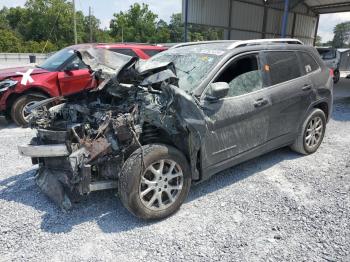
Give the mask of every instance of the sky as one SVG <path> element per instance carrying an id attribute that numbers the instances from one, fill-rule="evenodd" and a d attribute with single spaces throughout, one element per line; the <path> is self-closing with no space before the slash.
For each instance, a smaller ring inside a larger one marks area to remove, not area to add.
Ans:
<path id="1" fill-rule="evenodd" d="M 78 10 L 82 10 L 86 16 L 88 14 L 89 6 L 91 6 L 93 13 L 101 22 L 101 28 L 109 27 L 109 22 L 112 18 L 114 13 L 119 13 L 120 11 L 124 11 L 128 10 L 130 6 L 134 3 L 143 3 L 148 4 L 150 9 L 155 13 L 158 14 L 159 18 L 169 22 L 170 18 L 173 13 L 180 13 L 182 10 L 182 0 L 75 0 L 76 8 Z M 10 7 L 19 6 L 23 6 L 26 1 L 24 0 L 0 0 L 0 9 L 4 6 Z"/>
<path id="2" fill-rule="evenodd" d="M 322 37 L 322 42 L 326 42 L 333 39 L 334 34 L 333 33 L 334 26 L 342 22 L 350 21 L 350 12 L 344 12 L 344 13 L 324 14 L 320 16 L 320 18 L 318 30 L 318 35 Z"/>
<path id="3" fill-rule="evenodd" d="M 159 18 L 169 22 L 171 14 L 181 12 L 182 6 L 182 0 L 76 0 L 76 8 L 83 11 L 86 16 L 90 5 L 93 9 L 93 13 L 101 22 L 101 27 L 104 28 L 109 26 L 109 22 L 113 15 L 113 13 L 117 13 L 120 11 L 125 11 L 129 9 L 129 6 L 136 2 L 148 4 L 150 8 L 154 13 L 158 14 Z M 322 38 L 322 42 L 326 42 L 333 39 L 333 29 L 336 24 L 347 21 L 350 21 L 350 11 L 345 13 L 329 14 L 321 15 L 319 24 L 318 33 Z M 10 7 L 15 6 L 23 6 L 26 0 L 0 0 L 0 9 L 4 6 Z"/>

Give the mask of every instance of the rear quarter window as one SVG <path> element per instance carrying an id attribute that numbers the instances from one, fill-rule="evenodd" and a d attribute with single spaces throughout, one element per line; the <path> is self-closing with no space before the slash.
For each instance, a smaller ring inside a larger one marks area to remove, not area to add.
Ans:
<path id="1" fill-rule="evenodd" d="M 113 48 L 115 49 L 110 49 L 111 51 L 122 54 L 129 56 L 135 57 L 139 56 L 131 49 L 123 49 Z"/>
<path id="2" fill-rule="evenodd" d="M 143 52 L 147 54 L 147 55 L 151 57 L 163 51 L 164 50 L 158 50 L 152 49 L 154 50 L 150 49 L 142 49 Z"/>
<path id="3" fill-rule="evenodd" d="M 302 68 L 303 74 L 308 74 L 313 72 L 317 70 L 318 70 L 319 66 L 313 57 L 309 54 L 305 52 L 298 52 L 300 56 L 302 65 Z"/>
<path id="4" fill-rule="evenodd" d="M 268 74 L 270 81 L 270 85 L 274 85 L 288 81 L 299 77 L 302 75 L 300 70 L 299 63 L 299 59 L 294 51 L 272 51 L 270 52 L 266 52 L 266 61 L 267 63 L 264 67 L 265 72 Z"/>

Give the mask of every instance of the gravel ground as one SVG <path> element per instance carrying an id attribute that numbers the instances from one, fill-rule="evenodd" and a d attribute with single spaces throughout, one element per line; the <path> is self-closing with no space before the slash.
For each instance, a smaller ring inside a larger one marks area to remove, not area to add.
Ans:
<path id="1" fill-rule="evenodd" d="M 0 135 L 0 261 L 163 261 L 350 261 L 350 121 L 350 98 L 342 98 L 338 96 L 331 121 L 328 125 L 324 141 L 318 152 L 309 156 L 300 156 L 285 148 L 278 150 L 225 171 L 205 182 L 192 188 L 189 198 L 179 211 L 171 217 L 160 222 L 146 223 L 131 216 L 123 207 L 113 191 L 92 193 L 87 200 L 76 205 L 71 212 L 63 213 L 42 194 L 34 183 L 32 167 L 29 159 L 21 157 L 17 154 L 16 145 L 26 143 L 33 134 L 31 130 L 2 125 Z"/>

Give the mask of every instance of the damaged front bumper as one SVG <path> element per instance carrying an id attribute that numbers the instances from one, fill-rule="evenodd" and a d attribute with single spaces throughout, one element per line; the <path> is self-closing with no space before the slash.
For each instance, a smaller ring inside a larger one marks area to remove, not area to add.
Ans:
<path id="1" fill-rule="evenodd" d="M 69 152 L 66 145 L 64 144 L 58 144 L 56 145 L 42 145 L 36 146 L 34 145 L 18 146 L 18 150 L 20 154 L 20 155 L 34 158 L 43 157 L 52 157 L 69 156 Z"/>
<path id="2" fill-rule="evenodd" d="M 36 138 L 32 140 L 31 144 L 23 146 L 18 146 L 19 153 L 23 156 L 31 157 L 33 164 L 40 164 L 35 176 L 35 181 L 43 193 L 47 195 L 51 200 L 57 204 L 64 210 L 68 210 L 72 207 L 72 203 L 78 198 L 91 192 L 100 190 L 113 189 L 117 188 L 117 180 L 111 179 L 104 179 L 102 180 L 96 179 L 96 174 L 106 172 L 111 172 L 112 167 L 109 166 L 109 161 L 105 162 L 103 168 L 97 164 L 90 164 L 83 161 L 83 157 L 91 157 L 100 152 L 106 150 L 106 145 L 96 142 L 97 146 L 92 143 L 91 147 L 87 149 L 83 147 L 72 152 L 71 147 L 65 144 L 40 144 L 40 142 L 57 142 L 62 143 L 65 139 L 65 132 L 39 129 Z"/>

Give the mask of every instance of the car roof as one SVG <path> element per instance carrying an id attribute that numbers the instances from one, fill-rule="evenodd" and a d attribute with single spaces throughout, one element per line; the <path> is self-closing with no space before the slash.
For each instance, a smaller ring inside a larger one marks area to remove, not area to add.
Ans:
<path id="1" fill-rule="evenodd" d="M 81 50 L 85 50 L 91 48 L 108 48 L 106 49 L 115 48 L 134 48 L 152 50 L 164 50 L 168 49 L 167 47 L 160 45 L 145 44 L 137 43 L 87 43 L 85 44 L 80 44 L 74 45 L 67 47 L 68 49 Z"/>
<path id="2" fill-rule="evenodd" d="M 161 45 L 146 44 L 138 43 L 100 43 L 95 46 L 97 47 L 112 48 L 134 48 L 141 49 L 158 50 L 164 50 L 168 48 Z"/>
<path id="3" fill-rule="evenodd" d="M 196 42 L 182 43 L 174 46 L 170 48 L 168 52 L 178 53 L 197 53 L 210 54 L 219 56 L 223 56 L 238 52 L 240 52 L 243 48 L 250 51 L 254 50 L 269 49 L 280 49 L 278 50 L 289 48 L 298 49 L 302 49 L 306 50 L 310 47 L 305 45 L 298 39 L 285 38 L 279 39 L 263 39 L 241 40 L 228 40 L 212 41 Z"/>

